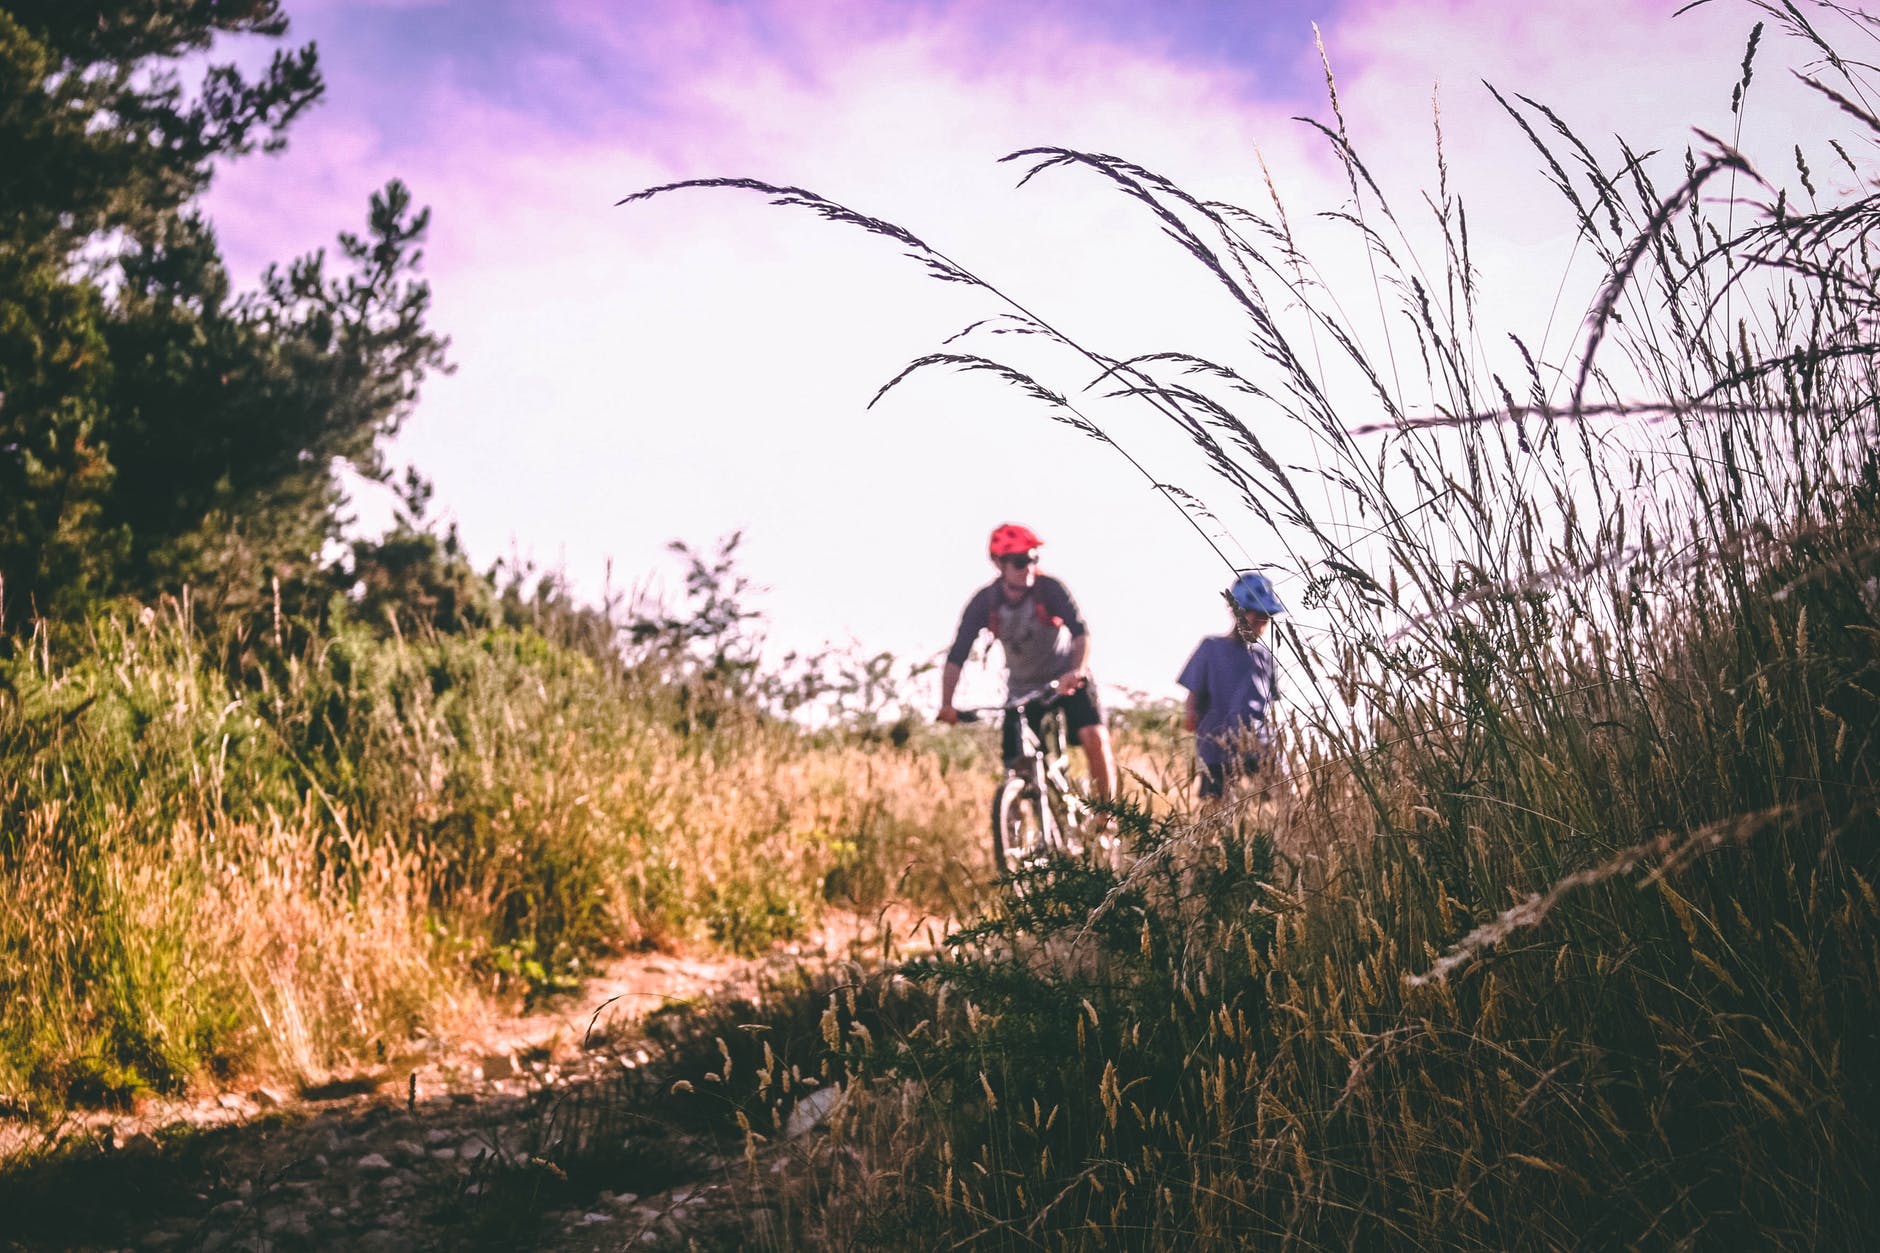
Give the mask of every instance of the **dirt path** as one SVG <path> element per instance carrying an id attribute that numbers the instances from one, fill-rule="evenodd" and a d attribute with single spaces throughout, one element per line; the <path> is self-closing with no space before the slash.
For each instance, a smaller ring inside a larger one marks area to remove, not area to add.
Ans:
<path id="1" fill-rule="evenodd" d="M 835 914 L 816 938 L 758 959 L 651 954 L 623 957 L 573 995 L 455 1036 L 420 1040 L 411 1055 L 296 1092 L 254 1083 L 177 1102 L 152 1102 L 130 1114 L 89 1114 L 62 1129 L 88 1146 L 32 1177 L 7 1180 L 15 1205 L 0 1192 L 0 1249 L 403 1250 L 485 1245 L 546 1250 L 640 1247 L 735 1247 L 736 1216 L 721 1211 L 734 1200 L 719 1182 L 732 1171 L 721 1147 L 671 1128 L 639 1150 L 639 1192 L 600 1190 L 575 1210 L 541 1215 L 540 1204 L 518 1206 L 517 1230 L 498 1231 L 506 1218 L 489 1189 L 514 1187 L 515 1168 L 532 1162 L 549 1108 L 602 1099 L 650 1055 L 637 1041 L 646 1015 L 665 1006 L 746 995 L 768 973 L 882 953 L 883 920 Z M 0 1125 L 0 1167 L 34 1134 L 27 1127 Z M 889 916 L 892 934 L 907 934 L 911 919 Z"/>

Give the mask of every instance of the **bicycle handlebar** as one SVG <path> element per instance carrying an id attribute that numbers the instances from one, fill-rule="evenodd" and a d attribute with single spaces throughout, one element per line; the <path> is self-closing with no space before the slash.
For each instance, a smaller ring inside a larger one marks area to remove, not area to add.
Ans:
<path id="1" fill-rule="evenodd" d="M 961 723 L 977 723 L 983 716 L 993 713 L 1003 713 L 1036 703 L 1043 704 L 1047 709 L 1062 700 L 1063 696 L 1052 686 L 1047 685 L 1024 694 L 1003 704 L 962 709 L 955 709 Z"/>

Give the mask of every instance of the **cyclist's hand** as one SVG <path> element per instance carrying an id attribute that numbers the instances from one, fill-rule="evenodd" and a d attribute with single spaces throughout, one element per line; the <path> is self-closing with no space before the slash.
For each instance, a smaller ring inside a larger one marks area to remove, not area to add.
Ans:
<path id="1" fill-rule="evenodd" d="M 1074 671 L 1061 676 L 1054 685 L 1056 690 L 1060 695 L 1067 696 L 1074 693 L 1084 685 L 1087 677 L 1080 671 Z"/>
<path id="2" fill-rule="evenodd" d="M 956 724 L 960 721 L 960 717 L 956 709 L 950 705 L 942 706 L 937 715 L 937 722 L 950 725 Z"/>

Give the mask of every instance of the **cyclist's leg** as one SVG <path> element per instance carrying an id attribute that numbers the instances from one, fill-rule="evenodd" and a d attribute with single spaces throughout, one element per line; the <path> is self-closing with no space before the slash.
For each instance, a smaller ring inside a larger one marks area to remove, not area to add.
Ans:
<path id="1" fill-rule="evenodd" d="M 1235 800 L 1236 828 L 1244 833 L 1249 824 L 1270 818 L 1270 807 L 1265 798 L 1271 784 L 1270 778 L 1263 773 L 1264 758 L 1258 751 L 1248 751 L 1229 758 L 1226 766 L 1228 787 Z"/>
<path id="2" fill-rule="evenodd" d="M 1021 755 L 1021 738 L 1018 721 L 1019 715 L 1018 710 L 1006 709 L 1002 725 L 1002 761 L 1005 768 L 1009 770 L 1015 766 Z"/>
<path id="3" fill-rule="evenodd" d="M 1084 751 L 1094 797 L 1102 802 L 1108 800 L 1114 795 L 1115 764 L 1102 705 L 1093 682 L 1088 682 L 1062 701 L 1067 727 Z"/>
<path id="4" fill-rule="evenodd" d="M 1219 800 L 1224 795 L 1227 773 L 1224 765 L 1197 759 L 1197 778 L 1199 782 L 1199 799 L 1204 803 Z"/>

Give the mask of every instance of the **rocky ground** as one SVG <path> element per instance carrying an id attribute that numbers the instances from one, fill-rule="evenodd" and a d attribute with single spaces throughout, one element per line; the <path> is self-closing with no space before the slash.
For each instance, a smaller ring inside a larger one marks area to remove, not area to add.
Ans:
<path id="1" fill-rule="evenodd" d="M 60 1130 L 74 1148 L 33 1165 L 23 1146 L 44 1130 L 0 1129 L 0 1250 L 392 1250 L 478 1247 L 550 1250 L 739 1248 L 765 1244 L 775 1216 L 749 1206 L 752 1173 L 774 1177 L 804 1162 L 838 1093 L 828 1088 L 799 1103 L 785 1128 L 749 1159 L 742 1136 L 635 1112 L 623 1092 L 663 1093 L 659 1041 L 643 1037 L 649 1011 L 746 994 L 770 972 L 837 960 L 854 950 L 882 948 L 865 924 L 850 918 L 817 943 L 754 961 L 652 955 L 623 959 L 572 997 L 460 1038 L 423 1040 L 409 1057 L 297 1091 L 260 1083 L 116 1116 L 93 1115 Z M 544 1146 L 570 1134 L 583 1134 L 612 1151 L 583 1156 L 584 1177 L 571 1180 Z"/>

